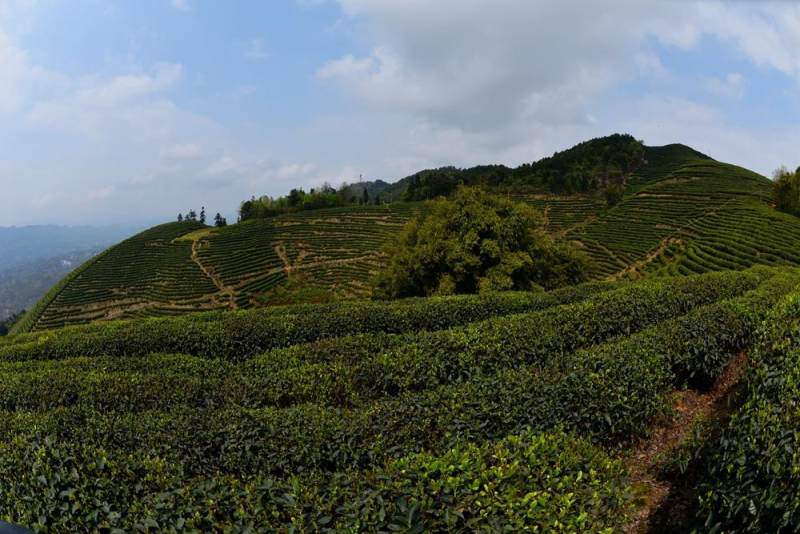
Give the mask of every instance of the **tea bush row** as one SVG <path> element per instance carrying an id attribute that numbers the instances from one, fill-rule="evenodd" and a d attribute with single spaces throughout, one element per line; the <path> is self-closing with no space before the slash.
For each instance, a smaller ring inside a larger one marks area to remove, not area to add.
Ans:
<path id="1" fill-rule="evenodd" d="M 584 302 L 552 308 L 543 312 L 504 317 L 444 331 L 336 339 L 272 352 L 240 364 L 186 356 L 154 355 L 136 358 L 107 357 L 70 359 L 62 361 L 0 363 L 0 410 L 44 410 L 61 406 L 80 405 L 102 410 L 128 411 L 163 410 L 178 405 L 219 408 L 229 404 L 248 407 L 283 406 L 310 401 L 332 405 L 354 405 L 372 399 L 462 382 L 520 366 L 540 365 L 584 346 L 597 344 L 623 333 L 628 334 L 710 302 L 739 294 L 751 284 L 723 284 L 727 276 L 715 275 L 702 281 L 714 280 L 714 290 L 701 291 L 697 280 L 687 279 L 675 284 L 646 283 L 604 293 Z M 713 308 L 719 320 L 730 320 L 735 313 L 722 306 Z M 761 288 L 773 286 L 786 275 L 777 275 L 761 284 Z M 692 319 L 705 329 L 711 323 Z M 747 280 L 747 276 L 737 275 L 733 279 Z M 618 317 L 617 322 L 609 322 L 606 317 Z"/>
<path id="2" fill-rule="evenodd" d="M 754 355 L 754 368 L 748 377 L 746 402 L 732 418 L 724 435 L 717 444 L 708 462 L 710 470 L 702 492 L 701 507 L 705 528 L 728 532 L 794 532 L 800 528 L 800 415 L 797 404 L 800 397 L 800 292 L 794 292 L 765 321 Z"/>
<path id="3" fill-rule="evenodd" d="M 10 441 L 14 436 L 50 435 L 55 443 L 78 443 L 118 453 L 143 453 L 183 465 L 188 476 L 208 476 L 219 473 L 241 476 L 258 473 L 283 477 L 297 473 L 330 472 L 375 468 L 387 460 L 418 451 L 438 454 L 466 442 L 480 443 L 523 431 L 527 426 L 540 431 L 560 427 L 612 447 L 647 431 L 654 417 L 665 410 L 667 394 L 681 383 L 673 371 L 674 364 L 704 358 L 706 347 L 721 351 L 727 346 L 729 358 L 742 343 L 741 322 L 737 316 L 728 324 L 716 324 L 716 314 L 704 310 L 728 304 L 718 303 L 696 310 L 694 320 L 674 319 L 615 342 L 551 358 L 547 364 L 505 369 L 493 375 L 480 375 L 465 383 L 442 386 L 421 392 L 408 392 L 353 408 L 328 407 L 305 403 L 285 408 L 248 409 L 231 404 L 212 408 L 183 405 L 157 410 L 123 412 L 94 409 L 86 406 L 61 407 L 43 413 L 4 412 L 0 441 Z M 134 395 L 133 405 L 162 395 L 161 390 L 148 395 L 123 390 L 119 396 Z M 167 384 L 177 396 L 188 394 L 189 388 Z M 712 317 L 714 323 L 697 325 L 697 318 Z M 193 389 L 195 395 L 207 388 L 201 383 Z"/>
<path id="4" fill-rule="evenodd" d="M 632 508 L 633 495 L 622 464 L 588 443 L 561 432 L 545 434 L 526 431 L 491 444 L 461 446 L 438 456 L 424 453 L 405 456 L 367 473 L 344 472 L 326 481 L 308 478 L 276 479 L 257 476 L 241 479 L 217 475 L 203 480 L 187 480 L 180 466 L 161 458 L 141 454 L 119 455 L 92 446 L 62 446 L 47 440 L 0 445 L 0 480 L 9 482 L 0 486 L 0 518 L 31 526 L 34 531 L 69 531 L 208 532 L 213 531 L 282 532 L 467 532 L 486 531 L 611 532 L 624 524 Z"/>
<path id="5" fill-rule="evenodd" d="M 382 332 L 397 333 L 415 330 L 435 330 L 484 319 L 497 315 L 535 311 L 567 302 L 575 302 L 616 287 L 614 283 L 595 282 L 550 292 L 526 293 L 521 292 L 468 296 L 438 297 L 396 302 L 351 301 L 315 306 L 292 306 L 274 309 L 221 312 L 92 324 L 65 328 L 60 330 L 20 335 L 0 343 L 0 360 L 46 359 L 99 355 L 132 356 L 158 352 L 182 353 L 207 357 L 243 359 L 270 349 L 349 334 Z"/>

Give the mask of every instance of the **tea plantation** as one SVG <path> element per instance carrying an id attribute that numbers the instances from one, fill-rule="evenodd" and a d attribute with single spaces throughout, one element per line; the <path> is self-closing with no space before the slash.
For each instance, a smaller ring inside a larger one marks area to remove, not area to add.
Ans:
<path id="1" fill-rule="evenodd" d="M 413 299 L 388 303 L 355 301 L 104 322 L 11 336 L 0 342 L 0 519 L 44 532 L 106 531 L 173 532 L 215 531 L 299 532 L 406 531 L 617 531 L 627 527 L 642 506 L 643 488 L 632 475 L 625 455 L 669 413 L 675 390 L 704 390 L 720 376 L 737 353 L 755 342 L 757 367 L 741 416 L 748 424 L 734 424 L 717 472 L 707 478 L 709 496 L 719 487 L 739 488 L 741 473 L 721 468 L 744 448 L 762 454 L 778 445 L 750 441 L 748 431 L 792 423 L 779 414 L 787 398 L 777 391 L 792 384 L 763 383 L 774 366 L 788 367 L 792 348 L 772 341 L 795 332 L 797 296 L 775 305 L 800 287 L 800 272 L 792 268 L 761 268 L 632 282 L 596 282 L 549 292 Z M 732 488 L 725 499 L 702 498 L 713 520 L 726 524 L 792 522 L 766 504 L 757 518 L 739 510 L 736 499 L 754 498 Z M 771 488 L 770 475 L 781 478 L 755 456 L 740 468 L 751 470 Z M 765 317 L 785 316 L 784 327 L 758 332 Z"/>
<path id="2" fill-rule="evenodd" d="M 300 212 L 213 229 L 191 222 L 164 224 L 131 238 L 90 261 L 54 288 L 16 328 L 17 333 L 109 319 L 167 316 L 207 310 L 235 310 L 300 300 L 315 302 L 367 296 L 371 278 L 386 264 L 386 248 L 405 222 L 425 207 L 423 203 L 399 202 L 377 206 L 352 206 Z M 683 145 L 645 148 L 645 164 L 630 177 L 621 202 L 610 208 L 602 197 L 590 195 L 559 196 L 508 192 L 513 198 L 526 201 L 543 211 L 548 229 L 557 237 L 574 241 L 591 259 L 593 279 L 637 278 L 642 276 L 683 275 L 764 265 L 800 265 L 800 229 L 793 218 L 771 208 L 771 184 L 766 178 L 736 166 L 717 162 Z"/>
<path id="3" fill-rule="evenodd" d="M 60 281 L 0 342 L 0 520 L 39 532 L 791 532 L 800 530 L 800 411 L 800 220 L 774 210 L 770 180 L 747 170 L 720 162 L 683 145 L 644 148 L 642 163 L 610 202 L 600 194 L 551 195 L 535 189 L 501 192 L 541 209 L 547 232 L 580 248 L 591 258 L 590 282 L 550 291 L 504 292 L 381 301 L 368 299 L 371 278 L 387 264 L 389 247 L 406 222 L 427 208 L 421 201 L 290 212 L 219 228 L 187 221 L 158 225 L 103 252 Z"/>

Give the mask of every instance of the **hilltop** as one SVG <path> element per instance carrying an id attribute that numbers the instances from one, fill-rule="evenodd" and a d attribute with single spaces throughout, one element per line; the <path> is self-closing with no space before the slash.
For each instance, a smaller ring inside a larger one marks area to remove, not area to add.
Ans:
<path id="1" fill-rule="evenodd" d="M 518 184 L 486 180 L 496 167 L 475 168 L 463 176 L 541 209 L 550 236 L 573 242 L 593 259 L 592 281 L 562 288 L 379 301 L 350 298 L 368 295 L 368 278 L 386 263 L 385 247 L 410 218 L 431 206 L 418 201 L 297 210 L 215 229 L 193 220 L 155 226 L 103 252 L 68 275 L 0 343 L 0 519 L 42 531 L 464 532 L 481 531 L 647 532 L 782 531 L 800 524 L 797 417 L 800 297 L 800 220 L 772 208 L 772 185 L 764 176 L 713 159 L 687 146 L 639 147 L 621 162 L 611 152 L 586 148 L 633 145 L 612 143 L 594 140 L 532 169 L 561 169 L 586 179 L 565 181 L 537 171 Z M 555 194 L 550 188 L 569 183 L 582 190 Z"/>
<path id="2" fill-rule="evenodd" d="M 592 258 L 594 279 L 616 279 L 742 269 L 755 265 L 800 265 L 800 228 L 795 217 L 773 210 L 771 181 L 743 168 L 717 161 L 686 145 L 647 147 L 624 135 L 590 141 L 518 169 L 490 166 L 446 173 L 446 188 L 453 180 L 486 186 L 537 206 L 546 214 L 548 229 L 557 237 L 573 241 Z M 411 216 L 424 208 L 424 202 L 395 202 L 378 205 L 354 205 L 289 213 L 215 229 L 191 222 L 170 223 L 147 230 L 95 257 L 57 285 L 20 324 L 20 330 L 50 328 L 99 320 L 181 314 L 194 311 L 247 309 L 271 304 L 303 301 L 314 302 L 367 296 L 371 277 L 386 263 L 384 247 Z M 567 184 L 553 169 L 561 169 L 568 175 L 589 177 L 571 182 L 582 191 L 553 193 Z M 612 206 L 604 195 L 606 188 L 620 186 L 620 196 Z M 401 192 L 416 180 L 411 176 L 392 186 Z M 433 176 L 428 170 L 416 175 L 417 191 L 422 191 L 420 175 Z"/>

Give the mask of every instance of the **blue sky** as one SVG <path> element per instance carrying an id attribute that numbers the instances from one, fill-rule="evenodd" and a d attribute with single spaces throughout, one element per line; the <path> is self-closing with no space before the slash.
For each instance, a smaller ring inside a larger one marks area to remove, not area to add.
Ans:
<path id="1" fill-rule="evenodd" d="M 709 2 L 638 0 L 533 2 L 522 0 L 285 0 L 220 2 L 209 0 L 0 0 L 0 225 L 51 224 L 155 223 L 201 205 L 234 219 L 239 201 L 252 195 L 281 195 L 293 187 L 379 178 L 391 181 L 428 166 L 491 163 L 519 165 L 594 136 L 626 131 L 652 145 L 682 141 L 716 158 L 769 174 L 779 165 L 800 166 L 800 4 L 793 2 Z"/>

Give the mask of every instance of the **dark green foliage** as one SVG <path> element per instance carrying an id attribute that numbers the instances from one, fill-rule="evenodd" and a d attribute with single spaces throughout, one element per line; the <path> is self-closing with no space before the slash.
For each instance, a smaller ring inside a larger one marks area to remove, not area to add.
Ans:
<path id="1" fill-rule="evenodd" d="M 492 188 L 502 186 L 514 171 L 502 165 L 489 165 L 487 166 L 479 166 L 467 169 L 458 169 L 454 167 L 443 167 L 438 169 L 424 170 L 404 179 L 407 184 L 403 199 L 407 201 L 429 200 L 442 196 L 448 196 L 455 192 L 459 185 L 480 186 Z"/>
<path id="2" fill-rule="evenodd" d="M 609 207 L 612 207 L 618 204 L 622 199 L 624 195 L 624 187 L 620 184 L 613 184 L 606 187 L 603 192 L 606 202 Z"/>
<path id="3" fill-rule="evenodd" d="M 392 298 L 422 295 L 464 293 L 503 290 L 529 290 L 539 285 L 550 288 L 576 283 L 586 279 L 587 264 L 583 256 L 567 245 L 555 243 L 543 230 L 543 217 L 531 207 L 472 188 L 462 187 L 450 200 L 441 199 L 431 202 L 423 214 L 408 223 L 397 241 L 390 249 L 392 255 L 389 268 L 376 281 L 376 292 L 379 296 Z"/>
<path id="4" fill-rule="evenodd" d="M 24 309 L 22 311 L 15 313 L 4 319 L 0 323 L 0 336 L 6 336 L 16 323 L 20 321 L 26 313 Z"/>
<path id="5" fill-rule="evenodd" d="M 512 169 L 501 165 L 487 165 L 464 169 L 446 167 L 421 171 L 402 180 L 406 185 L 404 200 L 425 200 L 452 194 L 459 185 L 476 186 L 505 191 L 512 188 L 518 191 L 547 191 L 558 194 L 586 193 L 600 191 L 611 185 L 623 185 L 633 172 L 644 164 L 644 145 L 629 135 L 616 134 L 590 140 L 541 160 Z"/>
<path id="6" fill-rule="evenodd" d="M 731 421 L 725 434 L 716 445 L 715 451 L 708 463 L 710 471 L 701 502 L 706 528 L 715 528 L 730 532 L 796 532 L 800 526 L 800 462 L 797 452 L 800 448 L 800 414 L 796 402 L 800 395 L 800 293 L 794 292 L 772 313 L 764 324 L 753 358 L 755 365 L 747 379 L 747 400 Z"/>
<path id="7" fill-rule="evenodd" d="M 292 189 L 288 196 L 275 198 L 264 196 L 258 198 L 253 197 L 249 200 L 241 202 L 239 212 L 239 221 L 268 218 L 287 213 L 291 213 L 299 211 L 310 210 L 343 206 L 351 202 L 349 194 L 346 190 L 346 186 L 342 186 L 338 191 L 327 183 L 318 188 L 313 188 L 307 193 L 302 189 Z M 368 194 L 365 188 L 364 195 Z M 363 204 L 368 203 L 363 200 Z"/>
<path id="8" fill-rule="evenodd" d="M 0 488 L 0 516 L 32 527 L 36 531 L 86 531 L 118 529 L 143 532 L 245 530 L 257 532 L 290 531 L 356 531 L 461 532 L 539 529 L 552 532 L 595 531 L 620 527 L 632 509 L 633 496 L 622 465 L 588 443 L 560 432 L 545 434 L 528 431 L 484 446 L 466 444 L 440 455 L 414 454 L 391 462 L 368 473 L 345 472 L 327 480 L 306 477 L 278 480 L 257 476 L 244 479 L 222 476 L 188 482 L 180 466 L 156 457 L 117 454 L 86 445 L 58 445 L 46 439 L 25 443 L 20 440 L 0 449 L 0 479 L 12 482 Z"/>
<path id="9" fill-rule="evenodd" d="M 670 391 L 682 382 L 684 371 L 730 355 L 751 336 L 744 325 L 755 324 L 774 298 L 798 280 L 795 272 L 762 270 L 640 283 L 590 296 L 559 315 L 576 321 L 569 326 L 547 321 L 547 311 L 508 317 L 508 326 L 532 316 L 540 318 L 519 331 L 539 332 L 544 341 L 514 341 L 513 327 L 502 342 L 492 342 L 492 329 L 502 327 L 504 318 L 436 334 L 422 332 L 328 340 L 260 356 L 245 362 L 211 360 L 178 355 L 154 355 L 137 358 L 98 357 L 0 364 L 0 418 L 0 518 L 46 530 L 133 529 L 163 531 L 242 529 L 316 531 L 401 530 L 424 531 L 525 530 L 619 530 L 629 515 L 630 491 L 623 470 L 580 437 L 615 449 L 648 431 L 654 418 L 665 411 Z M 445 364 L 450 380 L 418 383 L 404 348 L 416 345 Z M 410 385 L 352 402 L 364 384 L 390 383 L 357 370 L 360 362 L 378 362 L 394 384 L 400 376 Z M 537 294 L 568 302 L 609 286 L 598 285 Z M 471 360 L 457 341 L 482 331 L 484 345 L 472 349 L 484 358 Z M 522 360 L 516 355 L 530 343 L 538 343 L 538 357 Z M 314 389 L 326 392 L 325 405 L 300 403 L 316 394 Z M 68 331 L 27 334 L 31 342 Z M 426 301 L 391 302 L 391 306 L 412 308 Z M 314 307 L 290 307 L 301 316 Z M 123 334 L 118 343 L 139 343 Z M 471 302 L 484 296 L 454 298 Z"/>
<path id="10" fill-rule="evenodd" d="M 596 282 L 550 292 L 504 293 L 475 296 L 455 296 L 426 299 L 409 299 L 392 302 L 351 301 L 319 305 L 302 305 L 236 312 L 215 312 L 174 317 L 90 324 L 14 336 L 0 342 L 0 359 L 13 360 L 43 359 L 98 355 L 132 356 L 158 352 L 184 353 L 212 358 L 243 359 L 270 349 L 347 334 L 383 332 L 396 333 L 427 329 L 436 330 L 501 315 L 534 311 L 563 303 L 579 301 L 595 293 L 615 288 L 613 283 Z"/>
<path id="11" fill-rule="evenodd" d="M 781 211 L 800 217 L 800 167 L 796 172 L 792 173 L 783 168 L 776 171 L 774 179 L 774 192 L 776 208 Z"/>
<path id="12" fill-rule="evenodd" d="M 515 171 L 517 175 L 528 181 L 539 181 L 547 185 L 550 191 L 556 193 L 570 193 L 596 191 L 612 184 L 624 184 L 627 178 L 644 164 L 644 145 L 629 135 L 614 134 L 610 136 L 589 140 L 562 152 L 557 152 L 551 157 L 542 159 L 530 165 L 524 165 Z"/>
<path id="13" fill-rule="evenodd" d="M 14 332 L 20 332 L 44 328 L 56 328 L 74 322 L 82 322 L 119 316 L 118 308 L 124 305 L 133 307 L 184 304 L 183 310 L 195 308 L 208 299 L 203 297 L 215 290 L 214 285 L 191 259 L 191 242 L 179 241 L 179 237 L 203 227 L 199 222 L 168 223 L 154 227 L 128 239 L 92 258 L 65 277 L 16 325 Z"/>

